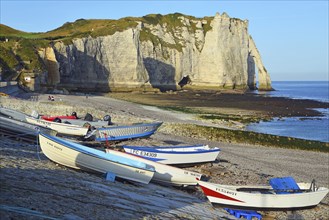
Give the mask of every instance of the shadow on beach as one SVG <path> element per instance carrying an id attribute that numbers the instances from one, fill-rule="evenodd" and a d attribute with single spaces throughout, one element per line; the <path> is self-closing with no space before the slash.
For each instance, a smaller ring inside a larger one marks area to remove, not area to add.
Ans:
<path id="1" fill-rule="evenodd" d="M 201 199 L 196 196 L 185 191 L 179 190 L 174 187 L 166 187 L 156 184 L 151 183 L 146 185 L 142 184 L 132 184 L 126 181 L 120 181 L 110 182 L 106 181 L 103 175 L 94 174 L 68 168 L 54 163 L 49 160 L 40 152 L 40 161 L 34 145 L 26 145 L 23 143 L 2 139 L 0 181 L 1 181 L 0 212 L 3 216 L 10 218 L 19 218 L 31 216 L 39 213 L 41 217 L 46 219 L 56 218 L 65 219 L 65 215 L 73 216 L 77 219 L 141 219 L 145 217 L 151 218 L 155 217 L 166 218 L 179 218 L 183 216 L 199 216 L 200 219 L 204 218 L 219 217 L 226 216 L 225 212 L 212 209 L 205 197 Z"/>

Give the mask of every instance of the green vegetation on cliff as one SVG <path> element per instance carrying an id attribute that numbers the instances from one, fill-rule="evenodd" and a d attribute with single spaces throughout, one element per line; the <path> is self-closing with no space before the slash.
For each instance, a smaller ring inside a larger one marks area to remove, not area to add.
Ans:
<path id="1" fill-rule="evenodd" d="M 6 79 L 15 78 L 19 72 L 40 72 L 45 70 L 44 66 L 39 57 L 37 53 L 37 48 L 45 47 L 50 43 L 46 40 L 42 39 L 38 39 L 18 38 L 14 37 L 15 40 L 12 38 L 7 42 L 0 41 L 0 51 L 1 49 L 0 58 L 0 65 L 3 74 L 3 78 Z"/>
<path id="2" fill-rule="evenodd" d="M 160 38 L 153 34 L 150 28 L 144 26 L 141 31 L 140 38 L 141 41 L 151 41 L 155 45 L 161 44 L 163 48 L 170 48 L 175 49 L 181 52 L 183 47 L 185 46 L 180 40 L 181 36 L 180 35 L 180 31 L 185 27 L 189 32 L 194 34 L 198 28 L 196 26 L 196 21 L 205 21 L 200 30 L 203 30 L 204 34 L 211 29 L 210 23 L 213 17 L 207 17 L 200 19 L 196 18 L 192 16 L 188 16 L 178 13 L 165 15 L 157 14 L 151 14 L 143 17 L 139 20 L 145 24 L 153 25 L 154 26 L 159 25 L 166 30 L 166 32 L 171 34 L 174 38 L 175 43 L 173 44 L 165 42 Z M 182 17 L 183 17 L 189 20 L 189 25 L 182 21 Z"/>
<path id="3" fill-rule="evenodd" d="M 213 17 L 197 18 L 192 16 L 188 16 L 178 13 L 165 15 L 157 14 L 147 15 L 139 18 L 133 17 L 128 17 L 116 20 L 106 19 L 79 19 L 73 22 L 68 22 L 56 29 L 42 33 L 30 33 L 17 30 L 0 23 L 0 47 L 1 51 L 0 58 L 0 66 L 4 75 L 9 78 L 15 73 L 24 72 L 39 72 L 44 70 L 43 64 L 38 55 L 38 49 L 47 47 L 57 41 L 61 41 L 65 44 L 71 44 L 73 39 L 77 38 L 90 37 L 97 38 L 95 37 L 111 35 L 117 32 L 121 32 L 130 28 L 137 27 L 138 23 L 142 24 L 140 35 L 140 41 L 149 41 L 156 45 L 162 45 L 164 57 L 169 57 L 169 52 L 164 48 L 172 48 L 181 51 L 184 46 L 179 40 L 181 28 L 186 27 L 190 33 L 194 33 L 197 29 L 196 24 L 197 21 L 204 21 L 202 24 L 202 30 L 205 33 L 211 29 L 210 23 Z M 151 27 L 159 25 L 174 37 L 175 43 L 171 44 L 162 40 L 161 38 L 152 33 Z M 190 24 L 188 26 L 182 21 L 181 17 L 188 19 Z"/>

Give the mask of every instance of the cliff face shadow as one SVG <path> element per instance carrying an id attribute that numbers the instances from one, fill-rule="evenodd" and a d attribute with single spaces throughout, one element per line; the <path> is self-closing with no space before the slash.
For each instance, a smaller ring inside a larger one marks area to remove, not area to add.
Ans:
<path id="1" fill-rule="evenodd" d="M 157 88 L 161 91 L 175 90 L 177 89 L 176 85 L 175 76 L 175 69 L 174 67 L 170 65 L 152 58 L 144 58 L 143 61 L 145 67 L 149 76 L 150 84 L 151 84 L 153 88 Z"/>
<path id="2" fill-rule="evenodd" d="M 111 74 L 109 70 L 102 64 L 96 59 L 96 56 L 90 56 L 83 52 L 74 49 L 67 52 L 67 57 L 55 51 L 56 57 L 59 64 L 60 82 L 58 85 L 69 89 L 78 91 L 83 92 L 109 92 L 110 88 L 108 82 Z"/>
<path id="3" fill-rule="evenodd" d="M 54 61 L 50 60 L 47 60 L 46 63 L 47 72 L 48 72 L 47 76 L 45 82 L 46 80 L 47 85 L 52 86 L 54 86 L 60 82 L 60 74 L 58 70 L 58 63 Z"/>
<path id="4" fill-rule="evenodd" d="M 248 75 L 247 84 L 250 90 L 257 90 L 256 81 L 256 74 L 254 58 L 252 57 L 250 53 L 249 52 L 247 60 L 248 66 L 247 65 L 248 69 L 247 68 Z"/>

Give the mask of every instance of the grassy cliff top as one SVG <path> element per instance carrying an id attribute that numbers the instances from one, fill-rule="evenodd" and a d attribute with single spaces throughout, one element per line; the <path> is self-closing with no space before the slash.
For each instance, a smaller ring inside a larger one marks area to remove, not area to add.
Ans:
<path id="1" fill-rule="evenodd" d="M 13 36 L 18 36 L 23 35 L 27 32 L 20 31 L 12 28 L 3 24 L 0 24 L 0 35 Z"/>
<path id="2" fill-rule="evenodd" d="M 184 46 L 180 32 L 184 27 L 192 34 L 202 30 L 205 35 L 211 28 L 210 24 L 214 17 L 208 17 L 198 18 L 191 16 L 178 13 L 164 15 L 158 14 L 151 14 L 141 17 L 127 17 L 116 20 L 106 19 L 79 19 L 73 22 L 68 22 L 53 30 L 38 33 L 26 32 L 14 29 L 3 24 L 0 24 L 0 47 L 1 51 L 0 58 L 0 66 L 7 79 L 19 72 L 40 72 L 45 70 L 43 65 L 38 56 L 38 49 L 46 47 L 57 41 L 63 42 L 66 46 L 72 44 L 73 39 L 88 37 L 96 37 L 112 35 L 117 32 L 121 32 L 130 28 L 136 28 L 140 22 L 142 26 L 139 37 L 139 41 L 150 41 L 155 45 L 162 45 L 162 48 L 169 48 L 181 51 Z M 152 29 L 157 26 L 161 26 L 164 30 L 172 35 L 175 42 L 171 44 L 165 41 L 160 37 L 155 35 Z"/>
<path id="3" fill-rule="evenodd" d="M 1 51 L 0 58 L 0 67 L 2 68 L 5 78 L 9 78 L 19 72 L 26 71 L 30 72 L 32 71 L 41 72 L 44 68 L 38 57 L 38 49 L 46 47 L 57 41 L 60 41 L 67 45 L 71 44 L 73 39 L 86 37 L 90 36 L 94 38 L 102 36 L 112 35 L 117 32 L 121 32 L 130 28 L 134 28 L 140 23 L 144 23 L 140 36 L 140 41 L 150 41 L 155 45 L 162 44 L 163 46 L 181 50 L 184 45 L 178 44 L 179 40 L 174 44 L 168 44 L 158 37 L 152 34 L 150 27 L 159 25 L 164 27 L 175 36 L 180 28 L 185 25 L 179 17 L 184 17 L 190 20 L 197 21 L 207 21 L 203 26 L 204 31 L 210 30 L 210 24 L 213 17 L 197 18 L 177 13 L 165 15 L 157 14 L 152 14 L 141 17 L 127 17 L 116 20 L 106 19 L 79 19 L 73 22 L 68 22 L 53 30 L 39 33 L 26 32 L 14 29 L 3 24 L 0 24 L 0 47 Z M 189 31 L 193 33 L 196 31 L 196 22 L 190 22 Z"/>
<path id="4" fill-rule="evenodd" d="M 183 26 L 182 21 L 178 18 L 182 16 L 191 20 L 205 20 L 209 21 L 205 27 L 209 29 L 210 20 L 214 19 L 212 17 L 196 18 L 196 17 L 185 15 L 178 13 L 165 15 L 157 14 L 152 14 L 141 17 L 127 17 L 116 20 L 106 19 L 79 19 L 73 22 L 68 22 L 64 24 L 60 27 L 53 30 L 47 32 L 35 33 L 19 31 L 7 26 L 3 24 L 0 24 L 0 38 L 17 38 L 40 39 L 55 40 L 70 39 L 89 36 L 94 37 L 102 36 L 111 35 L 118 31 L 122 31 L 137 26 L 138 22 L 142 22 L 151 25 L 162 25 L 166 23 L 170 30 L 175 27 Z"/>

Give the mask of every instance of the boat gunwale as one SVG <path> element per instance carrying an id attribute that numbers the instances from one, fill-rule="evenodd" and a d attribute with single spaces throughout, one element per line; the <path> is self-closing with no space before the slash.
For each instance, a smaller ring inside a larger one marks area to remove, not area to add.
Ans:
<path id="1" fill-rule="evenodd" d="M 153 126 L 154 128 L 155 126 L 157 127 L 152 130 L 155 130 L 162 125 L 163 122 L 158 122 L 154 123 L 143 123 L 139 124 L 125 125 L 117 125 L 109 126 L 105 127 L 97 128 L 97 130 L 109 130 L 121 128 L 127 128 L 144 127 L 149 127 Z"/>
<path id="2" fill-rule="evenodd" d="M 39 123 L 45 122 L 50 123 L 52 125 L 58 125 L 60 126 L 73 128 L 86 129 L 88 130 L 89 129 L 78 125 L 70 124 L 60 123 L 52 121 L 48 121 L 40 118 L 36 118 L 28 116 L 25 118 L 35 120 L 37 122 L 39 121 L 37 120 L 42 121 Z M 36 125 L 39 126 L 43 126 L 41 125 Z M 48 126 L 47 124 L 46 126 Z"/>
<path id="3" fill-rule="evenodd" d="M 167 151 L 157 150 L 163 146 L 152 147 L 154 146 L 147 147 L 149 146 L 138 146 L 124 145 L 123 148 L 126 148 L 135 150 L 139 150 L 149 152 L 153 152 L 165 154 L 189 154 L 208 153 L 218 152 L 222 151 L 218 148 L 210 149 L 206 150 L 188 151 Z M 197 146 L 205 146 L 203 145 L 192 145 L 190 146 L 184 146 L 164 147 L 162 148 L 172 148 L 176 149 L 187 148 L 193 148 Z"/>

